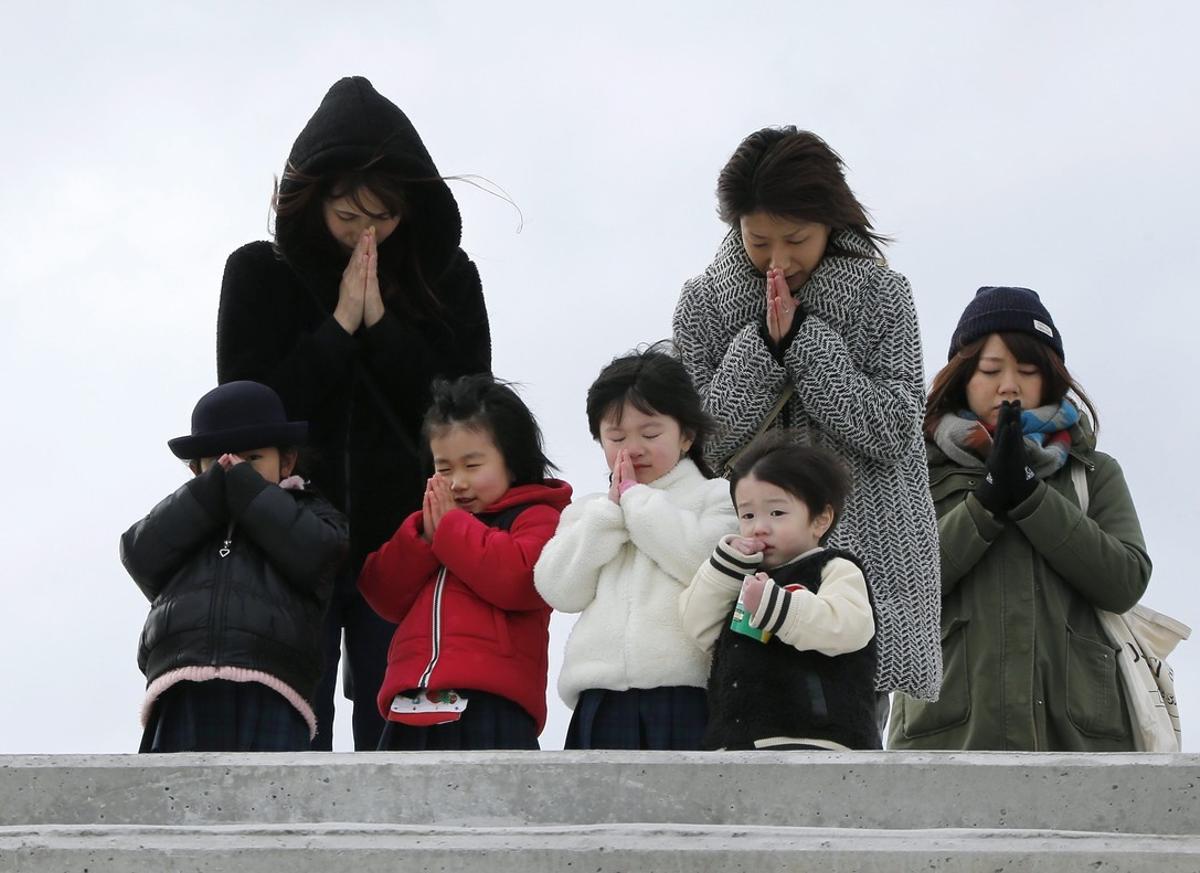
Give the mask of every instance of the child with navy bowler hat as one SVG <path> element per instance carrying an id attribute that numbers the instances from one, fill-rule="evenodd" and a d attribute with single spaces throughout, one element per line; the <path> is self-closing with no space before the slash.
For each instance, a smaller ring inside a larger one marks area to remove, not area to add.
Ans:
<path id="1" fill-rule="evenodd" d="M 203 395 L 193 410 L 191 434 L 167 441 L 171 451 L 188 464 L 194 476 L 123 534 L 120 545 L 123 565 L 152 605 L 139 642 L 138 663 L 148 682 L 142 710 L 142 752 L 223 751 L 298 751 L 308 749 L 317 726 L 312 701 L 322 667 L 321 627 L 348 539 L 346 519 L 293 472 L 308 423 L 287 420 L 282 402 L 271 388 L 252 381 L 229 382 Z"/>

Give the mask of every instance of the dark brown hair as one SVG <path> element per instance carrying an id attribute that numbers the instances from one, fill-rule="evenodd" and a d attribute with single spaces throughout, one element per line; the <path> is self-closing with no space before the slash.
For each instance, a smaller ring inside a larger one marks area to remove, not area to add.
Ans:
<path id="1" fill-rule="evenodd" d="M 867 211 L 857 199 L 845 180 L 843 162 L 839 155 L 814 133 L 799 130 L 794 126 L 764 128 L 746 137 L 720 172 L 717 187 L 718 213 L 722 221 L 734 227 L 743 216 L 757 212 L 828 225 L 833 233 L 844 230 L 854 231 L 865 238 L 881 259 L 881 246 L 890 240 L 873 230 Z M 831 241 L 830 254 L 857 255 L 836 248 Z"/>
<path id="2" fill-rule="evenodd" d="M 601 422 L 613 412 L 619 417 L 626 401 L 646 415 L 662 415 L 674 419 L 684 434 L 693 438 L 687 454 L 706 478 L 713 478 L 714 474 L 704 459 L 704 448 L 707 437 L 714 429 L 713 419 L 703 410 L 703 403 L 684 365 L 667 351 L 671 349 L 670 342 L 664 341 L 615 359 L 603 368 L 587 392 L 586 409 L 590 433 L 599 442 Z"/>
<path id="3" fill-rule="evenodd" d="M 1099 430 L 1098 414 L 1090 400 L 1053 349 L 1033 336 L 1023 332 L 1002 332 L 997 334 L 1018 362 L 1037 367 L 1043 379 L 1043 391 L 1042 404 L 1059 403 L 1072 392 L 1086 408 L 1095 429 Z M 938 423 L 944 415 L 968 408 L 966 386 L 975 373 L 989 334 L 963 346 L 934 377 L 927 398 L 923 432 L 931 438 Z"/>
<path id="4" fill-rule="evenodd" d="M 511 386 L 487 373 L 465 375 L 453 381 L 441 379 L 433 381 L 431 404 L 425 415 L 422 426 L 428 467 L 433 468 L 429 441 L 454 425 L 488 433 L 513 477 L 513 485 L 541 484 L 557 467 L 545 456 L 541 431 L 532 412 Z"/>
<path id="5" fill-rule="evenodd" d="M 758 438 L 751 443 L 734 464 L 729 476 L 731 497 L 736 507 L 736 487 L 743 478 L 750 475 L 761 481 L 777 486 L 805 504 L 812 518 L 818 516 L 829 506 L 833 512 L 833 522 L 820 540 L 820 544 L 825 544 L 834 530 L 852 488 L 852 479 L 843 462 L 832 452 L 824 448 L 795 444 L 795 436 L 785 431 L 777 431 Z"/>

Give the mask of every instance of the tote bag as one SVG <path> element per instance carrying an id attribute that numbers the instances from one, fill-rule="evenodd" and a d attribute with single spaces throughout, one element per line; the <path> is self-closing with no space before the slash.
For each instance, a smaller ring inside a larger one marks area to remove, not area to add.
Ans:
<path id="1" fill-rule="evenodd" d="M 1139 751 L 1160 752 L 1179 752 L 1181 748 L 1181 728 L 1172 670 L 1166 659 L 1179 642 L 1190 637 L 1191 629 L 1186 624 L 1139 604 L 1122 614 L 1097 609 L 1099 619 L 1112 644 L 1120 649 L 1116 660 L 1131 717 L 1136 747 Z M 1077 461 L 1072 464 L 1072 479 L 1081 509 L 1086 515 L 1089 504 L 1089 495 L 1084 464 Z"/>

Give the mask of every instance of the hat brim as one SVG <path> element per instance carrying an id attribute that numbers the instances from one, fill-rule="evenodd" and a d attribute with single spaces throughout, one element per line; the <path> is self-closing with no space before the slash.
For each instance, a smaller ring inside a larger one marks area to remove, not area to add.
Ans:
<path id="1" fill-rule="evenodd" d="M 293 446 L 303 443 L 308 434 L 308 423 L 304 421 L 268 425 L 258 424 L 178 437 L 168 441 L 168 447 L 175 456 L 183 460 L 196 460 L 256 448 L 276 446 Z"/>

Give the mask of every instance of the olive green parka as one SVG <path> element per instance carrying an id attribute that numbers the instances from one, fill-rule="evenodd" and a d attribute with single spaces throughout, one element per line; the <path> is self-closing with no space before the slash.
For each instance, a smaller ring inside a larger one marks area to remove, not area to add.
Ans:
<path id="1" fill-rule="evenodd" d="M 1068 464 L 1038 484 L 1033 494 L 1007 514 L 1007 519 L 992 516 L 973 495 L 985 465 L 965 467 L 949 459 L 934 443 L 927 443 L 931 488 L 939 524 L 943 602 L 941 624 L 944 671 L 939 701 L 928 704 L 897 693 L 888 745 L 895 749 L 1102 751 L 1134 750 L 1130 721 L 1116 665 L 1116 653 L 1097 620 L 1096 607 L 1120 613 L 1135 605 L 1148 585 L 1151 568 L 1137 514 L 1120 467 L 1113 458 L 1095 450 L 1095 437 L 1085 416 L 1071 430 L 1072 442 Z M 1071 465 L 1082 462 L 1086 466 L 1090 506 L 1084 516 L 1071 479 Z"/>

